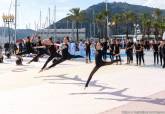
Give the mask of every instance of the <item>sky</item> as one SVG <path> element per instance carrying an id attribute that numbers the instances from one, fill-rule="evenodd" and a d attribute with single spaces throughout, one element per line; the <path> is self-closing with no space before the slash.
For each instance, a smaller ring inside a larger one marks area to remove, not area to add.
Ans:
<path id="1" fill-rule="evenodd" d="M 75 8 L 81 8 L 82 11 L 92 5 L 102 2 L 105 2 L 105 0 L 16 0 L 18 1 L 17 24 L 17 28 L 25 29 L 26 28 L 37 29 L 37 24 L 39 29 L 40 28 L 41 28 L 48 25 L 48 21 L 46 21 L 49 13 L 48 14 L 48 10 L 50 7 L 50 12 L 51 22 L 53 22 L 54 18 L 54 10 L 56 5 L 56 21 L 60 20 L 68 14 L 70 9 Z M 127 2 L 127 3 L 140 5 L 154 7 L 162 9 L 165 9 L 165 0 L 106 0 L 109 2 Z M 1 18 L 3 14 L 9 14 L 14 14 L 14 6 L 15 0 L 0 0 L 0 26 L 4 26 L 4 24 L 2 18 Z M 42 12 L 41 19 L 41 21 L 42 23 L 40 27 L 40 11 Z M 14 25 L 13 23 L 12 26 Z"/>

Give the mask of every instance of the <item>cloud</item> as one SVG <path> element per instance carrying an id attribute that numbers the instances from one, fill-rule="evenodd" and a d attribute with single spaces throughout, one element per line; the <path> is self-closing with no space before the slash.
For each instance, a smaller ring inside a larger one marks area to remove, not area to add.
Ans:
<path id="1" fill-rule="evenodd" d="M 146 0 L 146 1 L 145 5 L 157 8 L 165 9 L 165 4 L 164 0 Z"/>

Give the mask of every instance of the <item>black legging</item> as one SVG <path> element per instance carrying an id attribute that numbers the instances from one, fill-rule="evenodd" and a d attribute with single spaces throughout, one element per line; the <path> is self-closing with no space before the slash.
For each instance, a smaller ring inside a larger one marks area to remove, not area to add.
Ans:
<path id="1" fill-rule="evenodd" d="M 67 60 L 69 60 L 75 58 L 83 58 L 83 56 L 77 55 L 69 55 L 69 57 L 65 58 L 63 58 L 63 57 L 59 59 L 55 59 L 53 60 L 53 64 L 48 67 L 48 69 L 49 69 L 56 66 L 57 65 Z"/>
<path id="2" fill-rule="evenodd" d="M 45 50 L 41 50 L 43 51 L 39 51 L 39 53 L 30 61 L 28 62 L 30 63 L 34 61 L 45 54 L 47 55 L 51 55 Z"/>
<path id="3" fill-rule="evenodd" d="M 162 67 L 165 68 L 165 57 L 163 57 L 163 63 Z"/>
<path id="4" fill-rule="evenodd" d="M 86 50 L 86 59 L 90 59 L 88 60 L 91 61 L 91 51 L 90 50 Z"/>
<path id="5" fill-rule="evenodd" d="M 162 52 L 159 52 L 160 59 L 160 63 L 162 67 L 163 61 L 163 57 L 161 53 Z"/>
<path id="6" fill-rule="evenodd" d="M 104 60 L 106 60 L 107 56 L 106 58 L 107 54 L 107 50 L 103 50 L 103 54 L 102 55 Z"/>
<path id="7" fill-rule="evenodd" d="M 107 62 L 103 62 L 103 63 L 99 65 L 94 67 L 94 68 L 90 74 L 87 81 L 85 85 L 85 87 L 88 87 L 90 81 L 97 70 L 103 66 L 110 65 L 116 62 L 120 61 L 122 60 L 113 60 L 115 61 Z"/>
<path id="8" fill-rule="evenodd" d="M 136 52 L 136 61 L 137 65 L 141 65 L 142 54 L 140 52 Z"/>
<path id="9" fill-rule="evenodd" d="M 41 69 L 42 71 L 52 59 L 56 57 L 61 57 L 61 55 L 57 53 L 53 53 L 55 54 L 51 54 L 49 58 L 47 60 L 44 65 Z"/>
<path id="10" fill-rule="evenodd" d="M 158 52 L 154 52 L 154 64 L 156 64 L 156 60 L 157 60 L 157 64 L 159 64 L 159 53 Z"/>
<path id="11" fill-rule="evenodd" d="M 121 57 L 119 53 L 117 56 L 116 54 L 116 60 L 120 60 L 121 63 Z"/>

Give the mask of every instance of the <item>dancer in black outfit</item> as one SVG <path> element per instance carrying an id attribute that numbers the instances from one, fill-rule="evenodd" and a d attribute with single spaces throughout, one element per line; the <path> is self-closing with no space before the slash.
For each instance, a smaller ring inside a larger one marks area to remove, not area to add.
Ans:
<path id="1" fill-rule="evenodd" d="M 103 50 L 103 54 L 102 55 L 105 62 L 106 60 L 107 56 L 106 58 L 107 54 L 107 48 L 108 50 L 107 40 L 105 38 L 103 44 L 102 42 Z"/>
<path id="2" fill-rule="evenodd" d="M 161 52 L 163 60 L 163 63 L 162 68 L 165 68 L 165 40 L 163 40 L 162 43 L 162 47 Z"/>
<path id="3" fill-rule="evenodd" d="M 133 50 L 134 44 L 132 42 L 128 41 L 127 40 L 126 48 L 127 60 L 127 64 L 133 63 Z"/>
<path id="4" fill-rule="evenodd" d="M 27 63 L 30 64 L 31 62 L 35 62 L 33 61 L 37 62 L 39 58 L 45 54 L 48 55 L 50 55 L 50 53 L 48 53 L 47 48 L 48 47 L 48 50 L 51 46 L 49 48 L 49 46 L 44 46 L 42 43 L 40 35 L 38 38 L 38 42 L 36 43 L 36 47 L 34 47 L 38 49 L 38 54 L 30 61 Z"/>
<path id="5" fill-rule="evenodd" d="M 139 53 L 142 61 L 143 61 L 143 65 L 145 65 L 144 54 L 144 45 L 143 41 L 140 41 L 140 48 L 141 46 L 140 51 Z"/>
<path id="6" fill-rule="evenodd" d="M 163 45 L 164 47 L 163 41 L 161 41 L 159 46 L 159 50 L 158 48 L 159 52 L 158 50 L 160 58 L 160 63 L 162 67 L 163 64 L 163 53 L 162 55 Z"/>
<path id="7" fill-rule="evenodd" d="M 25 45 L 26 49 L 25 51 L 20 53 L 16 54 L 17 58 L 16 63 L 18 65 L 22 65 L 22 63 L 23 59 L 22 59 L 21 55 L 30 54 L 30 53 L 37 54 L 37 53 L 33 48 L 33 46 L 29 36 L 27 37 L 27 41 Z"/>
<path id="8" fill-rule="evenodd" d="M 48 70 L 53 67 L 54 67 L 59 64 L 67 60 L 69 60 L 73 58 L 83 58 L 83 56 L 77 55 L 71 55 L 68 51 L 69 47 L 68 42 L 69 44 L 69 37 L 65 37 L 63 43 L 63 44 L 61 48 L 62 49 L 57 50 L 62 52 L 62 57 L 60 59 L 56 59 L 56 57 L 53 61 L 53 64 L 48 67 L 47 70 Z"/>
<path id="9" fill-rule="evenodd" d="M 33 49 L 33 46 L 29 36 L 27 38 L 27 42 L 25 44 L 26 50 L 23 52 L 17 54 L 15 55 L 19 55 L 18 56 L 32 53 L 34 54 L 38 53 Z"/>
<path id="10" fill-rule="evenodd" d="M 139 41 L 138 41 L 135 46 L 136 58 L 137 67 L 139 65 L 141 65 L 141 54 L 140 53 L 141 49 L 141 45 L 140 45 Z"/>
<path id="11" fill-rule="evenodd" d="M 116 43 L 114 47 L 114 53 L 116 57 L 116 60 L 122 60 L 121 59 L 120 52 L 120 44 L 118 40 L 116 40 Z M 121 63 L 121 61 L 120 61 L 120 65 Z M 117 63 L 118 65 L 118 62 Z"/>
<path id="12" fill-rule="evenodd" d="M 89 40 L 87 40 L 86 44 L 85 42 L 86 48 L 86 63 L 91 62 L 91 52 L 90 48 L 91 44 Z"/>
<path id="13" fill-rule="evenodd" d="M 117 62 L 121 60 L 116 60 L 109 62 L 104 62 L 102 59 L 102 50 L 101 49 L 102 47 L 100 42 L 99 41 L 96 45 L 96 50 L 95 61 L 96 65 L 90 74 L 87 81 L 85 85 L 85 87 L 88 87 L 88 85 L 94 74 L 97 70 L 103 66 L 110 65 L 114 63 L 115 62 Z"/>
<path id="14" fill-rule="evenodd" d="M 42 72 L 50 61 L 54 59 L 56 57 L 63 57 L 61 55 L 56 52 L 57 51 L 52 38 L 49 38 L 50 43 L 51 43 L 49 47 L 50 55 L 49 57 L 42 68 L 41 68 L 40 72 Z"/>
<path id="15" fill-rule="evenodd" d="M 3 58 L 2 49 L 3 49 L 1 45 L 0 48 L 0 63 L 3 63 Z"/>
<path id="16" fill-rule="evenodd" d="M 152 47 L 153 45 L 154 58 L 154 64 L 156 64 L 156 60 L 158 65 L 159 63 L 159 54 L 158 49 L 159 45 L 157 41 L 154 41 Z"/>
<path id="17" fill-rule="evenodd" d="M 110 42 L 109 46 L 110 54 L 109 52 L 110 56 L 111 61 L 115 60 L 114 59 L 114 51 L 115 41 L 113 40 L 114 41 Z"/>

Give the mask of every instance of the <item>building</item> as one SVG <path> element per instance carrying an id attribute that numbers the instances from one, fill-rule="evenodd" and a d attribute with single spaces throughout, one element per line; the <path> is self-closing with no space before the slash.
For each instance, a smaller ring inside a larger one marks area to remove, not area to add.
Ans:
<path id="1" fill-rule="evenodd" d="M 53 29 L 41 29 L 37 31 L 37 35 L 41 36 L 43 39 L 50 38 L 48 37 L 53 37 L 57 40 L 62 40 L 65 36 L 69 36 L 71 39 L 75 41 L 77 36 L 76 37 L 77 30 L 75 29 L 55 29 L 57 30 Z M 84 28 L 82 28 L 78 30 L 79 32 L 79 39 L 86 39 L 86 29 Z"/>

